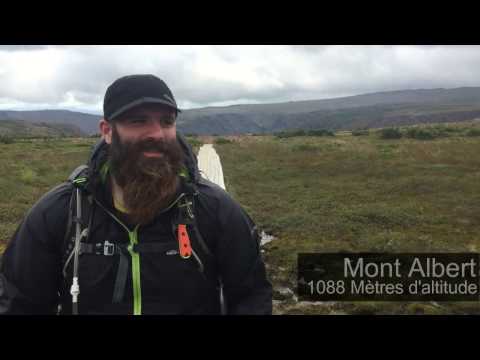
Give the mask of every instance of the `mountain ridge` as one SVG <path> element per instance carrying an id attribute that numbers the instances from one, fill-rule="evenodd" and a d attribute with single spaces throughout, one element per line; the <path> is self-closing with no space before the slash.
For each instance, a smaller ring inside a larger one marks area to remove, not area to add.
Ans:
<path id="1" fill-rule="evenodd" d="M 480 87 L 469 87 L 397 90 L 385 92 L 375 92 L 344 97 L 314 100 L 305 100 L 263 104 L 240 104 L 216 107 L 208 107 L 183 110 L 178 119 L 177 124 L 178 129 L 186 133 L 204 135 L 218 134 L 223 135 L 255 133 L 264 134 L 293 129 L 312 129 L 327 128 L 333 130 L 349 130 L 365 128 L 406 125 L 421 123 L 471 120 L 480 116 Z M 98 123 L 102 116 L 67 110 L 25 110 L 0 110 L 0 120 L 22 120 L 35 123 L 42 122 L 46 123 L 67 124 L 78 127 L 86 134 L 98 133 Z"/>

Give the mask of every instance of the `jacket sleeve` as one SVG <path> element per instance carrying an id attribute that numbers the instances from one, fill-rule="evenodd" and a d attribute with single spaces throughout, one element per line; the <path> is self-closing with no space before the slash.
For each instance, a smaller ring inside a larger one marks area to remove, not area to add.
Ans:
<path id="1" fill-rule="evenodd" d="M 272 314 L 272 286 L 267 278 L 265 266 L 260 251 L 260 239 L 255 225 L 251 219 L 238 203 L 225 194 L 220 203 L 218 216 L 219 224 L 219 230 L 216 255 L 217 256 L 227 309 L 227 314 Z"/>
<path id="2" fill-rule="evenodd" d="M 71 191 L 66 184 L 56 187 L 46 194 L 32 207 L 16 230 L 3 255 L 0 270 L 0 314 L 55 314 L 57 309 L 59 286 L 61 282 L 61 245 L 66 227 L 69 200 Z"/>

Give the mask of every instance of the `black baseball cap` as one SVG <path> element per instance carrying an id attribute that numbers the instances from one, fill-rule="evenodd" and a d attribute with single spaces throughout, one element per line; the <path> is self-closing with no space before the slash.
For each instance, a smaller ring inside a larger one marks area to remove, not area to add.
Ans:
<path id="1" fill-rule="evenodd" d="M 154 75 L 148 74 L 143 74 L 139 75 L 131 75 L 122 77 L 113 82 L 107 89 L 105 94 L 103 107 L 104 111 L 104 118 L 109 122 L 128 110 L 139 105 L 147 103 L 154 103 L 163 104 L 175 109 L 177 113 L 182 111 L 177 106 L 176 102 L 172 93 L 164 81 Z"/>

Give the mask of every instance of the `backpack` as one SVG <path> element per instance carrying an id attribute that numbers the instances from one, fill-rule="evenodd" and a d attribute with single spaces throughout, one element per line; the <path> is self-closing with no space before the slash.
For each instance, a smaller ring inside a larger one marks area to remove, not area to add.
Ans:
<path id="1" fill-rule="evenodd" d="M 79 292 L 78 285 L 78 256 L 83 253 L 92 253 L 102 256 L 120 256 L 119 267 L 115 284 L 112 302 L 120 302 L 123 296 L 128 268 L 128 259 L 122 246 L 108 242 L 93 244 L 89 243 L 90 235 L 89 231 L 93 222 L 95 209 L 93 196 L 85 191 L 84 187 L 88 180 L 89 169 L 87 165 L 80 165 L 69 176 L 67 182 L 73 184 L 73 189 L 69 203 L 67 224 L 63 242 L 62 259 L 62 268 L 63 278 L 67 279 L 67 269 L 73 258 L 74 264 L 74 271 L 71 292 L 73 302 L 72 313 L 78 313 L 78 305 L 76 298 Z M 195 197 L 198 193 L 194 184 L 187 183 L 187 192 L 181 199 L 176 202 L 177 210 L 177 215 L 174 223 L 177 227 L 177 238 L 179 245 L 178 255 L 186 259 L 192 255 L 197 262 L 199 271 L 206 277 L 209 272 L 205 269 L 212 269 L 214 256 L 201 234 L 198 228 L 194 213 Z M 161 244 L 149 244 L 137 244 L 137 252 L 157 252 Z M 220 292 L 221 313 L 226 314 L 226 306 L 223 294 L 223 286 L 220 278 L 216 276 Z M 201 248 L 204 258 L 200 257 L 191 245 L 191 239 L 197 249 Z M 75 249 L 77 242 L 79 247 L 77 253 Z"/>

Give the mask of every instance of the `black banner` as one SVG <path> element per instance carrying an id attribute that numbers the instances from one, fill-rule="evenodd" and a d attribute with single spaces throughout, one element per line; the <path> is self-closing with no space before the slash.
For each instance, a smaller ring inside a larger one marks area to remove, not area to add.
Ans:
<path id="1" fill-rule="evenodd" d="M 480 272 L 479 268 L 480 254 L 476 253 L 347 253 L 325 254 L 301 253 L 298 257 L 298 290 L 299 300 L 306 301 L 480 301 Z"/>

